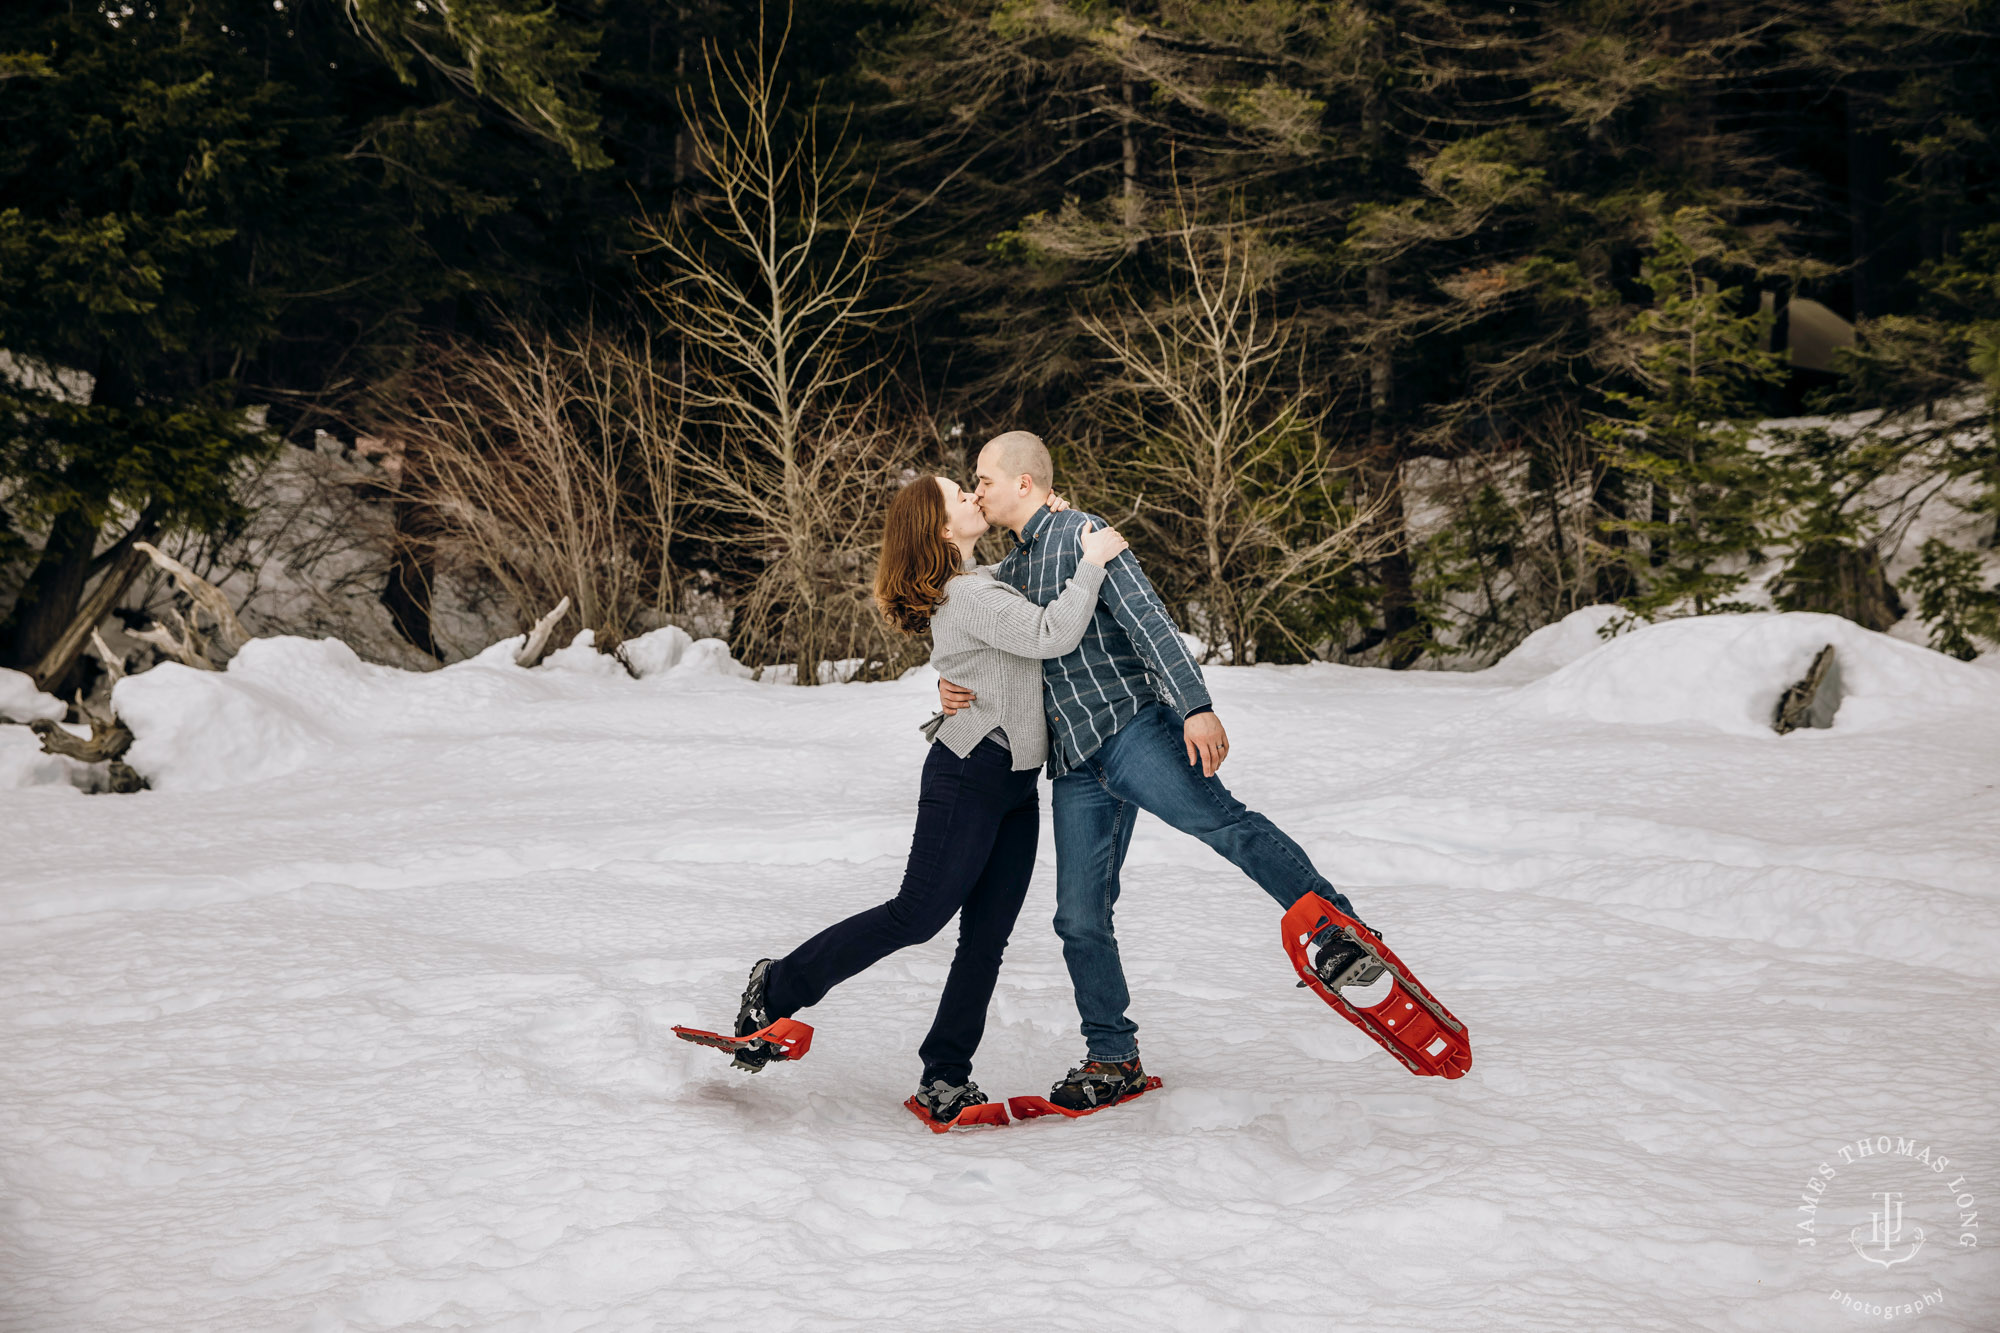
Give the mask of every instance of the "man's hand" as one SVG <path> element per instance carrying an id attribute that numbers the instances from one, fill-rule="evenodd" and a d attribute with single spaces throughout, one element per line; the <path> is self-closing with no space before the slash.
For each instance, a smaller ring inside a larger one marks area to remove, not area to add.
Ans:
<path id="1" fill-rule="evenodd" d="M 1189 764 L 1200 763 L 1204 777 L 1212 777 L 1227 757 L 1229 742 L 1219 718 L 1212 711 L 1191 716 L 1184 721 L 1184 741 Z"/>
<path id="2" fill-rule="evenodd" d="M 940 677 L 939 686 L 940 705 L 944 713 L 949 716 L 970 707 L 976 698 L 975 694 Z"/>

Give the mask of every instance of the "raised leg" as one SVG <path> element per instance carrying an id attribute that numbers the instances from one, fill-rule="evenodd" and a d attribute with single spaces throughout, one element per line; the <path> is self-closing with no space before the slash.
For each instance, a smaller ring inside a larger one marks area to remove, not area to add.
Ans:
<path id="1" fill-rule="evenodd" d="M 1143 711 L 1099 753 L 1108 794 L 1152 813 L 1176 829 L 1196 837 L 1240 869 L 1286 909 L 1308 892 L 1317 893 L 1342 911 L 1359 919 L 1348 899 L 1320 875 L 1303 849 L 1265 816 L 1244 806 L 1216 776 L 1204 777 L 1198 767 L 1188 763 L 1178 723 L 1169 709 L 1155 705 Z"/>

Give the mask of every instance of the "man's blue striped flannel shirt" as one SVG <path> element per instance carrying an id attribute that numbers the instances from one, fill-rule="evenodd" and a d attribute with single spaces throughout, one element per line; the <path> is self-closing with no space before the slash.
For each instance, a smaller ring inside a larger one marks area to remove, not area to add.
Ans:
<path id="1" fill-rule="evenodd" d="M 1112 560 L 1091 621 L 1077 649 L 1044 663 L 1045 702 L 1052 740 L 1046 772 L 1052 780 L 1079 765 L 1150 702 L 1163 701 L 1183 717 L 1211 706 L 1200 668 L 1179 635 L 1161 599 L 1130 551 Z M 1080 535 L 1086 523 L 1106 526 L 1103 519 L 1073 509 L 1057 514 L 1040 507 L 1024 526 L 1014 550 L 994 567 L 994 577 L 1017 588 L 1036 604 L 1046 606 L 1059 596 L 1080 559 Z"/>

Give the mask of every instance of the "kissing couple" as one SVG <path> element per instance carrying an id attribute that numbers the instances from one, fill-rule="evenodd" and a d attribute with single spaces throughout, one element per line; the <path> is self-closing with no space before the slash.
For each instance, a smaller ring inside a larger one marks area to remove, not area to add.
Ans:
<path id="1" fill-rule="evenodd" d="M 874 589 L 881 611 L 905 634 L 931 633 L 942 711 L 923 728 L 928 741 L 911 850 L 896 896 L 829 926 L 781 957 L 761 959 L 751 968 L 732 1037 L 676 1031 L 735 1052 L 735 1066 L 749 1070 L 805 1053 L 793 1016 L 892 952 L 930 940 L 957 914 L 959 940 L 932 1025 L 919 1047 L 920 1084 L 908 1107 L 935 1128 L 997 1121 L 971 1073 L 1003 955 L 1030 883 L 1040 830 L 1037 770 L 1046 767 L 1051 786 L 1057 865 L 1055 929 L 1062 942 L 1085 1045 L 1084 1059 L 1053 1084 L 1044 1106 L 1065 1115 L 1091 1114 L 1148 1089 L 1113 922 L 1123 863 L 1141 809 L 1205 843 L 1276 900 L 1308 922 L 1293 958 L 1306 984 L 1422 1074 L 1391 1041 L 1395 1016 L 1367 1025 L 1338 996 L 1342 986 L 1368 987 L 1389 970 L 1412 1001 L 1450 1018 L 1403 970 L 1293 839 L 1233 796 L 1217 776 L 1231 748 L 1199 667 L 1137 559 L 1116 529 L 1054 496 L 1051 454 L 1037 435 L 1013 430 L 989 440 L 977 454 L 975 490 L 940 475 L 915 478 L 889 502 Z M 1015 533 L 1013 551 L 992 567 L 974 564 L 974 545 L 994 525 Z"/>

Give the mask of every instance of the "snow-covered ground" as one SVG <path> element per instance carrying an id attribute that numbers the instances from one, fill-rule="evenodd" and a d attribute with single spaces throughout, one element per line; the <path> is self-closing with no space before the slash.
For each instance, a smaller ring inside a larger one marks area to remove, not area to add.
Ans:
<path id="1" fill-rule="evenodd" d="M 0 1328 L 10 1330 L 763 1329 L 1829 1330 L 1882 1322 L 1884 1305 L 1937 1330 L 2000 1328 L 1994 1237 L 1962 1216 L 2000 1206 L 2000 673 L 1809 615 L 1672 622 L 1600 646 L 1583 612 L 1484 674 L 1398 673 L 1322 666 L 1210 673 L 1235 748 L 1225 778 L 1289 829 L 1471 1029 L 1476 1065 L 1458 1082 L 1414 1078 L 1292 981 L 1269 899 L 1199 845 L 1142 819 L 1119 919 L 1147 1064 L 1165 1089 L 1104 1116 L 934 1137 L 900 1108 L 949 953 L 949 935 L 883 964 L 803 1015 L 818 1031 L 808 1059 L 745 1077 L 668 1027 L 729 1022 L 747 964 L 894 890 L 911 823 L 931 679 L 802 690 L 743 680 L 711 646 L 658 638 L 639 681 L 583 648 L 523 672 L 498 653 L 423 676 L 361 665 L 335 643 L 259 640 L 222 676 L 163 666 L 118 687 L 151 793 L 85 797 L 17 726 L 1 735 L 0 860 Z M 994 1094 L 1043 1091 L 1081 1052 L 1052 912 L 1049 841 L 999 989 L 976 1077 Z M 1830 639 L 1852 692 L 1834 730 L 1776 737 L 1764 725 L 1778 691 Z M 1902 1231 L 1870 1236 L 1885 1194 L 1901 1195 Z"/>

